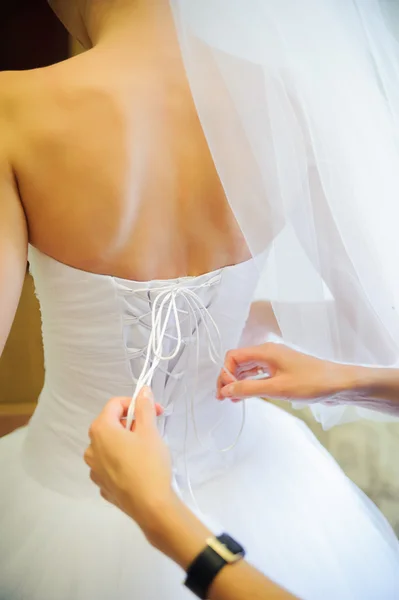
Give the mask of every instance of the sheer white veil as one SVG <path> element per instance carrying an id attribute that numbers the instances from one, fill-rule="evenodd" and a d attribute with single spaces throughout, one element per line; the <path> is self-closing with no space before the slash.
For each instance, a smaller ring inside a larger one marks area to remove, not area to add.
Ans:
<path id="1" fill-rule="evenodd" d="M 171 0 L 185 65 L 201 122 L 228 200 L 259 267 L 260 279 L 257 296 L 271 301 L 284 341 L 318 356 L 338 361 L 385 366 L 399 366 L 399 2 L 374 0 Z M 312 411 L 325 427 L 353 418 L 353 409 L 315 405 Z M 358 410 L 362 416 L 371 416 L 368 411 Z"/>

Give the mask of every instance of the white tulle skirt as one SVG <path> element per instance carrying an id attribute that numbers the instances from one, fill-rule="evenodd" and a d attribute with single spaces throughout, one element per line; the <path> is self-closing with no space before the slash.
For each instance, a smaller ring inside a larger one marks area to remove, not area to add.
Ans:
<path id="1" fill-rule="evenodd" d="M 305 600 L 397 600 L 399 596 L 399 545 L 391 528 L 378 510 L 347 478 L 309 430 L 298 420 L 275 407 L 254 401 L 249 405 L 247 434 L 253 443 L 230 470 L 195 489 L 195 497 L 203 513 L 247 547 L 249 560 L 267 575 Z M 69 497 L 45 488 L 27 474 L 23 467 L 22 452 L 26 431 L 20 430 L 0 440 L 0 600 L 187 600 L 192 597 L 182 586 L 183 574 L 177 567 L 150 546 L 136 525 L 114 507 L 107 504 L 100 496 L 85 500 Z"/>

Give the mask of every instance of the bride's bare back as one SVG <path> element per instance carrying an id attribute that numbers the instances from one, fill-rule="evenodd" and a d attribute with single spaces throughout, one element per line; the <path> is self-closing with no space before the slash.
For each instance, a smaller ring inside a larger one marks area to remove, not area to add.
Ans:
<path id="1" fill-rule="evenodd" d="M 8 132 L 9 155 L 27 222 L 30 243 L 45 253 L 67 264 L 86 270 L 139 280 L 195 275 L 247 259 L 248 253 L 226 199 L 198 119 L 186 78 L 171 17 L 163 11 L 162 26 L 143 20 L 143 29 L 124 42 L 100 44 L 86 53 L 53 67 L 24 73 L 7 73 L 2 75 L 1 115 Z"/>

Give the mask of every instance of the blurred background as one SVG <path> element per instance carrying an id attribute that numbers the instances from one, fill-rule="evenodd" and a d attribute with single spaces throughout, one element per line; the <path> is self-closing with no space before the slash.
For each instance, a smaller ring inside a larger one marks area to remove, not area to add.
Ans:
<path id="1" fill-rule="evenodd" d="M 399 536 L 399 424 L 384 424 L 365 421 L 341 426 L 324 433 L 307 410 L 294 413 L 306 421 L 329 451 L 333 454 L 350 478 L 358 484 L 381 509 L 392 523 Z M 0 437 L 27 422 L 34 410 L 43 382 L 44 375 L 39 306 L 34 294 L 34 286 L 28 271 L 18 311 L 10 337 L 0 361 Z M 68 34 L 52 13 L 45 0 L 15 0 L 0 9 L 0 70 L 17 70 L 39 68 L 65 59 L 70 55 L 82 51 L 78 45 L 69 39 Z"/>

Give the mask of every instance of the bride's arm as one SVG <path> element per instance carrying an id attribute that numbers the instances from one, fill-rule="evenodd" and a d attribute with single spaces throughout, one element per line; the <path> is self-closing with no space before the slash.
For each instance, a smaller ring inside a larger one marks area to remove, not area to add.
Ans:
<path id="1" fill-rule="evenodd" d="M 281 333 L 279 325 L 273 309 L 272 303 L 268 301 L 258 300 L 252 303 L 248 317 L 239 345 L 241 347 L 246 347 L 264 343 L 268 338 L 270 334 L 274 334 L 280 337 Z"/>
<path id="2" fill-rule="evenodd" d="M 22 289 L 26 272 L 28 239 L 26 219 L 19 197 L 13 170 L 5 157 L 0 143 L 0 357 L 2 353 L 12 325 Z"/>

